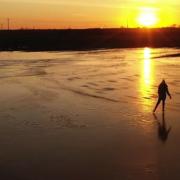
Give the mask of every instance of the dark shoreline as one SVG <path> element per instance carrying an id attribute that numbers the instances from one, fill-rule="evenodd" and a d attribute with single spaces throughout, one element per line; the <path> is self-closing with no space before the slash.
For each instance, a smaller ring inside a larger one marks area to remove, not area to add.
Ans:
<path id="1" fill-rule="evenodd" d="M 93 50 L 102 49 L 125 48 L 130 48 L 153 47 L 180 47 L 180 28 L 153 28 L 155 29 L 139 28 L 128 29 L 126 28 L 118 28 L 114 29 L 82 29 L 48 30 L 0 30 L 0 51 L 76 51 Z"/>

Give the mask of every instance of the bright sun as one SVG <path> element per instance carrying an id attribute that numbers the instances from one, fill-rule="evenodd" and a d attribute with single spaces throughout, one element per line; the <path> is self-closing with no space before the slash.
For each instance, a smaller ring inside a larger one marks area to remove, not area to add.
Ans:
<path id="1" fill-rule="evenodd" d="M 152 27 L 156 25 L 157 21 L 157 17 L 155 13 L 156 12 L 150 11 L 143 11 L 143 13 L 142 11 L 138 17 L 138 21 L 139 25 L 146 27 Z"/>

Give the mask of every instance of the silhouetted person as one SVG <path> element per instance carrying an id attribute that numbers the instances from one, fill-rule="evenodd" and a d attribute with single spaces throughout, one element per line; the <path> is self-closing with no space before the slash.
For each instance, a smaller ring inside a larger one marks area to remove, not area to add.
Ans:
<path id="1" fill-rule="evenodd" d="M 157 108 L 161 101 L 162 101 L 162 110 L 164 113 L 165 105 L 166 95 L 167 93 L 171 100 L 171 96 L 168 89 L 168 85 L 166 84 L 165 80 L 162 80 L 162 81 L 159 86 L 158 89 L 158 100 L 156 105 L 153 111 L 154 112 L 155 112 Z"/>
<path id="2" fill-rule="evenodd" d="M 163 112 L 162 117 L 162 124 L 158 121 L 157 117 L 154 113 L 154 117 L 158 122 L 158 135 L 161 141 L 165 142 L 168 138 L 168 136 L 171 130 L 171 128 L 170 126 L 167 130 L 166 120 L 165 122 L 165 116 Z"/>

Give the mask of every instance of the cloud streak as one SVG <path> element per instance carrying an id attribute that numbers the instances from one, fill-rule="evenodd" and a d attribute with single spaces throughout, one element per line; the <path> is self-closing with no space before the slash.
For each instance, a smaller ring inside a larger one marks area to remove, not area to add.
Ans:
<path id="1" fill-rule="evenodd" d="M 142 2 L 144 1 L 134 0 L 99 0 L 91 0 L 87 1 L 81 0 L 70 0 L 66 1 L 58 0 L 23 0 L 0 0 L 0 2 L 7 3 L 14 3 L 21 4 L 19 3 L 28 4 L 45 4 L 54 5 L 71 6 L 88 7 L 94 7 L 111 8 L 123 8 L 132 7 L 136 4 L 135 3 L 138 5 L 139 4 L 146 4 Z"/>
<path id="2" fill-rule="evenodd" d="M 138 6 L 162 6 L 167 6 L 176 7 L 180 5 L 180 2 L 176 0 L 165 0 L 167 1 L 159 0 L 148 0 L 144 2 L 143 0 L 85 0 L 87 1 L 81 0 L 40 0 L 0 0 L 0 2 L 7 3 L 14 3 L 21 4 L 21 3 L 25 4 L 29 4 L 33 5 L 38 4 L 44 4 L 64 6 L 71 6 L 86 7 L 90 7 L 109 8 L 124 8 L 122 9 L 129 8 L 135 8 Z"/>

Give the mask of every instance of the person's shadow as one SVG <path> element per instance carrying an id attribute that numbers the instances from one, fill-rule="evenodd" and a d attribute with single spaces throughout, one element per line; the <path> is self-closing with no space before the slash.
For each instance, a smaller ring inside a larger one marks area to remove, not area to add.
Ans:
<path id="1" fill-rule="evenodd" d="M 167 128 L 166 122 L 165 119 L 165 115 L 166 114 L 162 113 L 162 123 L 159 121 L 155 113 L 153 113 L 154 117 L 158 124 L 158 133 L 159 139 L 163 142 L 165 142 L 168 138 L 168 136 L 171 130 L 171 127 Z"/>

